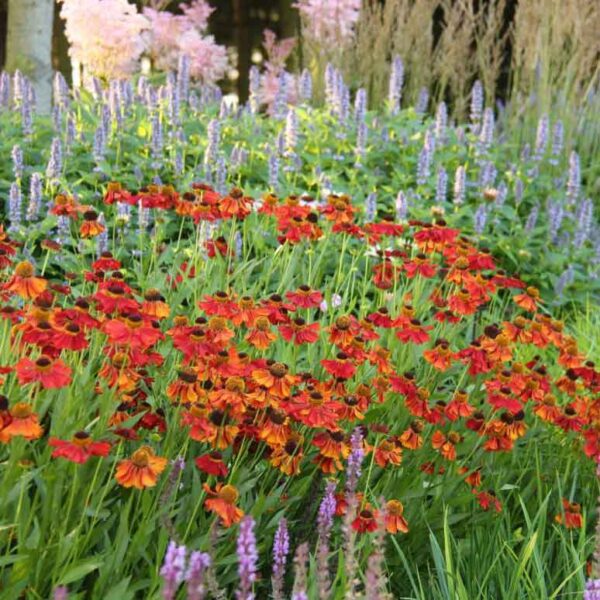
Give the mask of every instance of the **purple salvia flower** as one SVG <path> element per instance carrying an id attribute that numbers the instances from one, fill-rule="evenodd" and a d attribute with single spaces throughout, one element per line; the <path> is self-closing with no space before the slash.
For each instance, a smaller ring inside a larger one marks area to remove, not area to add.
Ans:
<path id="1" fill-rule="evenodd" d="M 179 99 L 186 103 L 187 103 L 189 94 L 190 74 L 190 57 L 186 54 L 182 54 L 179 58 L 178 62 L 177 77 L 177 83 Z"/>
<path id="2" fill-rule="evenodd" d="M 565 214 L 564 207 L 560 201 L 549 201 L 547 206 L 548 222 L 549 237 L 551 241 L 556 242 L 557 236 Z"/>
<path id="3" fill-rule="evenodd" d="M 535 151 L 534 156 L 535 160 L 541 160 L 545 154 L 548 142 L 549 130 L 549 117 L 545 114 L 539 119 L 537 128 L 536 137 Z"/>
<path id="4" fill-rule="evenodd" d="M 578 208 L 575 219 L 577 224 L 573 242 L 575 248 L 581 248 L 590 235 L 592 229 L 593 219 L 593 212 L 594 208 L 592 200 L 588 198 L 581 202 Z"/>
<path id="5" fill-rule="evenodd" d="M 149 84 L 146 76 L 141 75 L 138 80 L 136 88 L 136 101 L 143 103 L 147 102 L 148 94 L 148 90 Z"/>
<path id="6" fill-rule="evenodd" d="M 284 70 L 280 75 L 278 81 L 278 88 L 273 101 L 272 111 L 274 119 L 281 119 L 285 118 L 287 111 L 288 85 L 287 76 Z"/>
<path id="7" fill-rule="evenodd" d="M 103 104 L 101 108 L 100 117 L 101 115 L 100 123 L 103 129 L 104 138 L 107 142 L 112 131 L 112 119 L 110 106 L 107 104 Z"/>
<path id="8" fill-rule="evenodd" d="M 524 163 L 528 162 L 531 156 L 531 147 L 529 143 L 525 143 L 523 147 L 520 154 L 520 161 Z"/>
<path id="9" fill-rule="evenodd" d="M 174 169 L 176 174 L 179 175 L 183 174 L 184 170 L 184 161 L 182 153 L 180 150 L 177 150 L 175 154 L 174 161 Z"/>
<path id="10" fill-rule="evenodd" d="M 408 212 L 408 204 L 406 196 L 403 191 L 399 191 L 397 195 L 395 203 L 396 217 L 396 221 L 403 221 L 406 219 Z"/>
<path id="11" fill-rule="evenodd" d="M 274 153 L 270 153 L 268 161 L 268 184 L 275 192 L 279 186 L 279 178 L 280 162 L 279 157 Z"/>
<path id="12" fill-rule="evenodd" d="M 218 116 L 221 121 L 225 119 L 231 115 L 231 111 L 230 106 L 225 98 L 223 98 L 220 103 L 219 110 L 219 114 Z"/>
<path id="13" fill-rule="evenodd" d="M 477 209 L 474 215 L 474 231 L 480 236 L 484 231 L 488 216 L 488 213 L 486 205 L 480 204 Z"/>
<path id="14" fill-rule="evenodd" d="M 140 199 L 138 202 L 138 233 L 141 234 L 145 232 L 148 228 L 150 224 L 151 218 L 150 210 L 142 205 L 142 201 Z"/>
<path id="15" fill-rule="evenodd" d="M 386 531 L 386 511 L 383 499 L 381 499 L 382 508 L 377 521 L 377 531 L 373 543 L 373 550 L 368 560 L 368 565 L 365 577 L 366 583 L 364 600 L 384 600 L 388 597 L 386 593 L 387 582 L 383 571 L 384 557 L 384 547 Z"/>
<path id="16" fill-rule="evenodd" d="M 227 165 L 223 156 L 219 156 L 217 160 L 215 174 L 215 186 L 218 192 L 222 194 L 225 194 L 227 190 L 226 182 L 227 178 Z"/>
<path id="17" fill-rule="evenodd" d="M 481 166 L 479 180 L 479 186 L 483 189 L 493 186 L 497 175 L 497 171 L 492 161 L 484 161 Z"/>
<path id="18" fill-rule="evenodd" d="M 0 109 L 5 108 L 9 108 L 10 104 L 11 80 L 10 76 L 7 72 L 3 71 L 0 76 Z"/>
<path id="19" fill-rule="evenodd" d="M 561 297 L 564 291 L 574 280 L 574 270 L 572 265 L 570 265 L 561 275 L 556 282 L 554 289 L 554 294 L 557 300 Z"/>
<path id="20" fill-rule="evenodd" d="M 26 217 L 29 222 L 35 221 L 39 216 L 42 200 L 42 179 L 40 173 L 34 173 L 31 178 L 30 183 L 29 203 L 27 208 Z"/>
<path id="21" fill-rule="evenodd" d="M 337 81 L 337 72 L 334 66 L 330 63 L 327 63 L 324 75 L 325 89 L 325 101 L 327 106 L 331 109 L 335 101 Z"/>
<path id="22" fill-rule="evenodd" d="M 417 167 L 417 175 L 416 179 L 417 185 L 425 185 L 430 175 L 430 171 L 432 155 L 431 151 L 428 145 L 425 143 L 419 155 Z"/>
<path id="23" fill-rule="evenodd" d="M 367 93 L 364 88 L 360 88 L 357 92 L 355 97 L 354 112 L 354 118 L 355 122 L 359 124 L 365 120 L 367 109 Z"/>
<path id="24" fill-rule="evenodd" d="M 14 145 L 11 152 L 12 159 L 13 165 L 13 172 L 15 179 L 21 179 L 23 172 L 23 152 L 19 145 Z"/>
<path id="25" fill-rule="evenodd" d="M 59 586 L 54 589 L 53 596 L 53 600 L 68 600 L 68 588 L 65 586 Z"/>
<path id="26" fill-rule="evenodd" d="M 553 129 L 552 150 L 552 156 L 549 162 L 554 165 L 558 165 L 558 158 L 561 154 L 563 149 L 564 137 L 564 127 L 562 121 L 558 120 L 555 124 Z"/>
<path id="27" fill-rule="evenodd" d="M 204 164 L 208 166 L 215 162 L 219 153 L 220 137 L 220 122 L 216 119 L 211 119 L 208 124 L 207 129 L 207 133 L 208 145 L 205 152 L 204 159 Z"/>
<path id="28" fill-rule="evenodd" d="M 70 229 L 70 221 L 69 217 L 63 215 L 57 216 L 57 241 L 61 244 L 65 244 L 69 242 L 71 238 Z"/>
<path id="29" fill-rule="evenodd" d="M 22 101 L 26 98 L 26 82 L 25 78 L 20 70 L 16 69 L 12 79 L 13 87 L 13 101 L 16 106 L 20 105 Z"/>
<path id="30" fill-rule="evenodd" d="M 252 66 L 249 72 L 249 97 L 248 101 L 250 108 L 252 114 L 257 114 L 260 109 L 260 104 L 261 76 L 258 67 Z"/>
<path id="31" fill-rule="evenodd" d="M 506 200 L 508 192 L 508 188 L 503 181 L 498 188 L 496 198 L 494 204 L 496 208 L 501 208 L 504 204 Z"/>
<path id="32" fill-rule="evenodd" d="M 437 141 L 441 144 L 445 143 L 446 135 L 446 130 L 448 118 L 448 113 L 446 104 L 442 101 L 439 105 L 436 113 L 435 130 L 435 136 Z"/>
<path id="33" fill-rule="evenodd" d="M 476 136 L 479 132 L 479 128 L 483 112 L 484 98 L 484 90 L 481 81 L 476 80 L 473 86 L 471 94 L 471 99 L 470 118 L 473 125 L 472 129 Z"/>
<path id="34" fill-rule="evenodd" d="M 108 250 L 109 243 L 108 232 L 106 228 L 100 233 L 96 237 L 96 249 L 97 255 L 99 258 L 102 254 Z M 106 225 L 104 214 L 100 213 L 98 217 L 98 222 L 104 225 Z"/>
<path id="35" fill-rule="evenodd" d="M 297 114 L 294 108 L 290 107 L 286 116 L 285 133 L 285 147 L 288 153 L 293 154 L 298 142 L 298 119 Z"/>
<path id="36" fill-rule="evenodd" d="M 448 176 L 446 171 L 443 167 L 439 167 L 437 174 L 436 193 L 435 199 L 436 203 L 441 204 L 445 202 L 447 198 L 447 194 Z"/>
<path id="37" fill-rule="evenodd" d="M 312 77 L 310 71 L 307 69 L 303 69 L 299 81 L 299 93 L 300 99 L 304 102 L 308 103 L 312 99 L 313 86 Z"/>
<path id="38" fill-rule="evenodd" d="M 371 222 L 375 220 L 377 209 L 377 195 L 375 192 L 371 192 L 367 197 L 365 203 L 365 218 L 367 222 Z"/>
<path id="39" fill-rule="evenodd" d="M 583 600 L 600 600 L 600 579 L 591 579 L 586 582 L 585 589 L 583 595 Z"/>
<path id="40" fill-rule="evenodd" d="M 521 202 L 523 197 L 524 191 L 524 185 L 523 181 L 519 178 L 516 178 L 514 186 L 514 192 L 515 202 L 518 206 Z"/>
<path id="41" fill-rule="evenodd" d="M 570 205 L 575 205 L 579 196 L 581 182 L 580 167 L 580 162 L 578 154 L 574 151 L 572 151 L 569 158 L 569 165 L 567 185 L 567 200 Z"/>
<path id="42" fill-rule="evenodd" d="M 417 115 L 423 115 L 427 112 L 429 101 L 429 93 L 428 88 L 424 87 L 420 89 L 415 107 L 415 111 Z"/>
<path id="43" fill-rule="evenodd" d="M 277 530 L 274 537 L 273 554 L 272 592 L 274 600 L 283 600 L 283 581 L 285 573 L 286 562 L 290 547 L 290 541 L 286 518 L 281 518 L 279 522 Z"/>
<path id="44" fill-rule="evenodd" d="M 32 113 L 33 107 L 29 100 L 29 93 L 23 100 L 20 104 L 21 121 L 22 131 L 25 136 L 30 136 L 33 132 L 33 122 Z"/>
<path id="45" fill-rule="evenodd" d="M 104 157 L 105 151 L 105 142 L 104 131 L 102 126 L 98 126 L 94 134 L 93 150 L 93 154 L 95 162 L 98 163 L 102 161 Z"/>
<path id="46" fill-rule="evenodd" d="M 479 136 L 479 140 L 482 146 L 486 149 L 490 147 L 493 142 L 494 137 L 494 133 L 495 123 L 494 113 L 492 109 L 488 107 L 484 110 L 480 133 Z"/>
<path id="47" fill-rule="evenodd" d="M 291 600 L 308 600 L 306 588 L 307 584 L 307 564 L 309 553 L 308 543 L 302 543 L 296 550 L 294 558 L 294 566 L 295 576 Z"/>
<path id="48" fill-rule="evenodd" d="M 67 153 L 69 153 L 71 147 L 75 140 L 76 133 L 75 120 L 75 116 L 69 112 L 66 119 L 65 138 L 65 144 Z"/>
<path id="49" fill-rule="evenodd" d="M 252 600 L 256 597 L 252 591 L 252 587 L 256 578 L 258 555 L 256 544 L 256 540 L 254 532 L 255 522 L 251 516 L 247 515 L 240 521 L 240 528 L 237 540 L 238 571 L 239 577 L 239 587 L 236 593 L 236 600 Z"/>
<path id="50" fill-rule="evenodd" d="M 174 541 L 170 541 L 160 573 L 163 579 L 163 584 L 162 597 L 166 600 L 173 600 L 181 583 L 184 579 L 186 568 L 186 558 L 187 550 L 184 544 L 180 546 Z"/>
<path id="51" fill-rule="evenodd" d="M 350 112 L 351 101 L 350 100 L 350 92 L 349 87 L 344 84 L 340 74 L 339 99 L 339 113 L 338 111 L 339 118 L 342 124 L 344 124 L 347 122 Z M 344 134 L 344 129 L 340 128 L 338 135 Z"/>
<path id="52" fill-rule="evenodd" d="M 60 105 L 56 104 L 52 108 L 51 115 L 52 113 L 52 121 L 54 129 L 58 133 L 61 127 L 62 115 L 62 111 Z"/>
<path id="53" fill-rule="evenodd" d="M 346 479 L 346 492 L 350 495 L 354 495 L 361 473 L 361 466 L 364 458 L 363 437 L 362 430 L 358 427 L 353 430 L 350 440 L 351 450 L 347 460 Z"/>
<path id="54" fill-rule="evenodd" d="M 22 221 L 22 196 L 20 187 L 17 182 L 13 182 L 10 187 L 8 209 L 8 216 L 10 223 L 9 231 L 15 231 L 19 229 Z"/>
<path id="55" fill-rule="evenodd" d="M 402 90 L 404 79 L 404 67 L 402 59 L 398 56 L 394 56 L 392 61 L 389 84 L 388 97 L 388 103 L 390 111 L 395 116 L 400 110 L 401 104 Z"/>
<path id="56" fill-rule="evenodd" d="M 460 165 L 456 170 L 455 174 L 454 185 L 453 192 L 454 190 L 454 204 L 459 205 L 463 204 L 465 200 L 466 188 L 466 171 L 464 166 Z"/>
<path id="57" fill-rule="evenodd" d="M 195 551 L 190 554 L 189 564 L 185 578 L 187 582 L 186 590 L 187 594 L 187 600 L 204 600 L 207 591 L 205 583 L 205 573 L 211 564 L 211 559 L 209 554 Z"/>
<path id="58" fill-rule="evenodd" d="M 59 177 L 62 170 L 62 149 L 60 139 L 56 136 L 52 141 L 49 161 L 46 170 L 46 177 L 51 181 L 56 179 Z"/>
<path id="59" fill-rule="evenodd" d="M 532 232 L 535 227 L 536 226 L 539 214 L 539 205 L 535 204 L 532 208 L 528 216 L 527 220 L 525 224 L 525 231 L 528 233 Z"/>
<path id="60" fill-rule="evenodd" d="M 164 144 L 162 123 L 158 114 L 154 114 L 151 119 L 151 154 L 154 161 L 154 168 L 160 166 L 160 160 L 162 156 L 163 144 Z"/>
<path id="61" fill-rule="evenodd" d="M 357 135 L 355 151 L 356 157 L 356 162 L 355 166 L 358 167 L 362 166 L 361 160 L 363 160 L 366 154 L 366 148 L 368 137 L 368 128 L 366 123 L 363 119 L 363 121 L 359 122 L 357 129 Z"/>
<path id="62" fill-rule="evenodd" d="M 329 540 L 337 504 L 335 497 L 336 482 L 328 481 L 325 492 L 319 508 L 317 520 L 318 533 L 319 537 L 317 547 L 317 583 L 319 594 L 319 598 L 328 598 L 330 591 L 329 558 Z"/>

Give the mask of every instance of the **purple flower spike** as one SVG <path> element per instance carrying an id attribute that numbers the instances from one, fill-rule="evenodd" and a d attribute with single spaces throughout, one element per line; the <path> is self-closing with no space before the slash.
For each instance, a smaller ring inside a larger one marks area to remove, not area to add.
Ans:
<path id="1" fill-rule="evenodd" d="M 187 600 L 203 600 L 206 596 L 205 573 L 211 564 L 210 554 L 194 551 L 190 556 L 188 569 L 185 578 L 187 582 Z"/>
<path id="2" fill-rule="evenodd" d="M 236 593 L 237 600 L 254 600 L 255 596 L 251 589 L 256 578 L 258 555 L 254 530 L 255 526 L 255 520 L 250 516 L 245 516 L 240 523 L 240 529 L 237 541 L 238 569 L 239 578 L 240 578 L 239 588 Z"/>
<path id="3" fill-rule="evenodd" d="M 160 571 L 163 581 L 163 589 L 162 593 L 164 600 L 173 600 L 180 585 L 184 579 L 186 567 L 186 556 L 187 550 L 184 545 L 179 546 L 176 542 L 171 541 L 168 546 L 163 565 Z"/>
<path id="4" fill-rule="evenodd" d="M 283 596 L 283 580 L 285 573 L 286 562 L 289 551 L 289 535 L 286 518 L 282 518 L 279 523 L 278 528 L 274 536 L 273 557 L 272 591 L 274 600 L 282 600 Z"/>

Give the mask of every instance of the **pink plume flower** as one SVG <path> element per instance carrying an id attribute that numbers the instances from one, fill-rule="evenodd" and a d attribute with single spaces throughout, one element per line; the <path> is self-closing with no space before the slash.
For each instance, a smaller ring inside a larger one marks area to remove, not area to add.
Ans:
<path id="1" fill-rule="evenodd" d="M 147 19 L 138 13 L 136 7 L 125 0 L 60 0 L 62 4 L 60 15 L 66 22 L 65 29 L 70 45 L 69 52 L 72 58 L 80 62 L 88 72 L 94 75 L 107 78 L 125 78 L 138 68 L 139 59 L 145 49 L 143 33 L 149 26 Z"/>
<path id="2" fill-rule="evenodd" d="M 361 7 L 361 0 L 298 0 L 294 6 L 298 9 L 307 22 L 307 29 L 312 37 L 324 40 L 334 40 L 338 41 L 352 36 L 355 25 L 359 18 Z"/>

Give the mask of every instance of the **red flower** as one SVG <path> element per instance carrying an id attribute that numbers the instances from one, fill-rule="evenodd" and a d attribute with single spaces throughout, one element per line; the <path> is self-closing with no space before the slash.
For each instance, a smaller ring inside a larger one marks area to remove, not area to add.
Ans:
<path id="1" fill-rule="evenodd" d="M 71 441 L 67 441 L 54 438 L 50 438 L 48 444 L 56 449 L 52 453 L 53 458 L 61 457 L 78 464 L 84 464 L 91 456 L 107 456 L 112 445 L 108 442 L 94 442 L 90 437 L 88 433 L 82 431 L 76 433 Z"/>
<path id="2" fill-rule="evenodd" d="M 224 463 L 220 452 L 215 451 L 200 456 L 195 459 L 196 466 L 202 471 L 210 475 L 218 477 L 226 477 L 228 473 L 228 468 Z"/>
<path id="3" fill-rule="evenodd" d="M 321 292 L 317 290 L 312 290 L 308 285 L 301 285 L 295 292 L 286 292 L 286 298 L 297 308 L 314 308 L 319 306 L 323 299 Z"/>
<path id="4" fill-rule="evenodd" d="M 288 324 L 280 325 L 279 328 L 281 335 L 286 341 L 294 341 L 294 344 L 299 345 L 306 343 L 313 343 L 317 341 L 319 337 L 319 331 L 320 327 L 319 323 L 307 324 L 303 318 L 296 318 Z"/>
<path id="5" fill-rule="evenodd" d="M 560 524 L 564 524 L 566 528 L 571 529 L 576 528 L 578 529 L 583 527 L 583 519 L 581 513 L 581 506 L 577 503 L 573 503 L 566 499 L 562 499 L 563 509 L 563 514 L 557 514 L 555 517 L 555 521 Z"/>
<path id="6" fill-rule="evenodd" d="M 15 369 L 20 384 L 23 385 L 28 383 L 39 382 L 45 389 L 56 388 L 61 388 L 70 384 L 72 370 L 60 359 L 53 360 L 46 356 L 42 356 L 35 361 L 25 357 L 16 364 Z"/>

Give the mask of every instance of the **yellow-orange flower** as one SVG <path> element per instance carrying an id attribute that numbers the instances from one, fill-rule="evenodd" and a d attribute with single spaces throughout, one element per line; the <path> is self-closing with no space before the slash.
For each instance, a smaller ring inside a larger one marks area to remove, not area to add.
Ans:
<path id="1" fill-rule="evenodd" d="M 126 488 L 133 487 L 140 489 L 147 487 L 152 487 L 156 485 L 159 474 L 163 472 L 167 464 L 167 458 L 156 456 L 151 448 L 147 446 L 143 446 L 134 452 L 130 459 L 121 460 L 116 469 L 116 478 L 119 484 Z"/>

